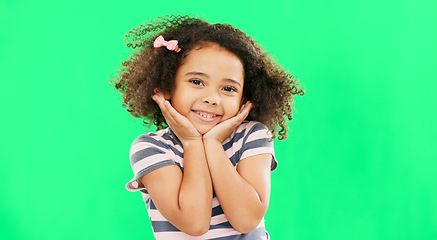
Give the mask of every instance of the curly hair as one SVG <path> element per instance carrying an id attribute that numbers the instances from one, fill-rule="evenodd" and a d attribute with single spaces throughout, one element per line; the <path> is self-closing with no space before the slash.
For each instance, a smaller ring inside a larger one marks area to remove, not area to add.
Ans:
<path id="1" fill-rule="evenodd" d="M 294 102 L 293 95 L 303 95 L 304 91 L 297 80 L 268 56 L 254 40 L 241 31 L 228 24 L 211 24 L 202 19 L 194 18 L 188 16 L 173 15 L 161 17 L 129 31 L 125 38 L 127 46 L 136 50 L 129 59 L 123 62 L 119 73 L 110 81 L 123 96 L 123 106 L 135 117 L 140 117 L 146 125 L 155 125 L 159 130 L 167 126 L 165 119 L 158 106 L 151 98 L 156 88 L 163 92 L 169 92 L 174 82 L 176 71 L 183 63 L 192 50 L 209 43 L 215 43 L 237 55 L 243 63 L 244 71 L 244 82 L 243 95 L 244 99 L 253 102 L 253 107 L 246 119 L 260 122 L 266 125 L 272 133 L 272 138 L 277 137 L 281 140 L 287 138 L 287 120 L 292 120 L 293 106 Z M 178 39 L 178 45 L 182 50 L 178 53 L 162 48 L 153 48 L 153 42 L 160 34 L 166 39 Z"/>

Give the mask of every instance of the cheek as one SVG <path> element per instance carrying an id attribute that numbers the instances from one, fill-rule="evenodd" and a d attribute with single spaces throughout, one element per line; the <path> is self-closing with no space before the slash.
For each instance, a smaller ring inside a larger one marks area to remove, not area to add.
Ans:
<path id="1" fill-rule="evenodd" d="M 184 114 L 187 110 L 188 107 L 189 109 L 190 96 L 189 94 L 185 94 L 183 91 L 177 91 L 179 92 L 174 92 L 171 97 L 171 101 L 172 105 L 179 113 Z"/>
<path id="2" fill-rule="evenodd" d="M 238 114 L 240 107 L 240 101 L 232 101 L 229 105 L 229 115 L 230 115 L 234 116 Z"/>

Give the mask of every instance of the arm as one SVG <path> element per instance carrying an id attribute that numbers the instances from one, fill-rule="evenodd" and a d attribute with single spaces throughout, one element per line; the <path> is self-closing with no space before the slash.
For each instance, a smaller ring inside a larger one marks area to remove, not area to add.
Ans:
<path id="1" fill-rule="evenodd" d="M 204 234 L 209 228 L 211 218 L 212 202 L 212 185 L 201 136 L 188 120 L 174 110 L 171 106 L 162 96 L 158 96 L 155 100 L 160 107 L 169 125 L 178 137 L 183 145 L 184 151 L 184 174 L 176 165 L 168 166 L 157 169 L 147 174 L 140 179 L 141 183 L 145 186 L 157 208 L 166 219 L 180 230 L 190 235 L 198 236 Z"/>
<path id="2" fill-rule="evenodd" d="M 253 156 L 240 160 L 236 171 L 223 149 L 222 143 L 230 134 L 247 116 L 251 108 L 252 104 L 249 102 L 244 105 L 239 113 L 234 117 L 219 124 L 203 136 L 205 151 L 215 193 L 227 218 L 233 227 L 238 231 L 242 233 L 246 233 L 250 232 L 256 228 L 265 214 L 269 204 L 270 188 L 270 170 L 272 154 L 261 154 Z"/>
<path id="3" fill-rule="evenodd" d="M 238 231 L 242 233 L 247 233 L 252 231 L 257 227 L 267 210 L 269 202 L 270 190 L 270 169 L 272 157 L 271 154 L 262 154 L 249 157 L 240 161 L 236 170 L 226 155 L 220 142 L 216 142 L 207 140 L 205 143 L 206 154 L 208 163 L 215 192 L 226 216 L 233 227 Z"/>

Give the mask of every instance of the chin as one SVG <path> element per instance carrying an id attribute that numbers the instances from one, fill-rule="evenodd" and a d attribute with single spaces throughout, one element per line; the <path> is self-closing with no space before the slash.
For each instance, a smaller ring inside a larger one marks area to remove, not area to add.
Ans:
<path id="1" fill-rule="evenodd" d="M 209 127 L 201 126 L 203 127 L 198 127 L 196 128 L 200 134 L 204 135 L 205 134 L 210 131 L 213 127 L 214 126 Z"/>
<path id="2" fill-rule="evenodd" d="M 207 130 L 198 130 L 201 135 L 203 135 L 207 133 L 210 129 L 205 129 Z"/>

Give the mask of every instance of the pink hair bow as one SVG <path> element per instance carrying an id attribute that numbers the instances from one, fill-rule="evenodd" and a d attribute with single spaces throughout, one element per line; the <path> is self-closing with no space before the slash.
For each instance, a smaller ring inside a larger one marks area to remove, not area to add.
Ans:
<path id="1" fill-rule="evenodd" d="M 177 40 L 173 40 L 167 41 L 161 35 L 155 39 L 153 46 L 156 48 L 159 48 L 165 46 L 168 50 L 178 52 L 181 50 L 178 46 L 178 42 Z"/>

